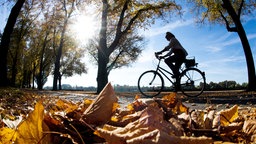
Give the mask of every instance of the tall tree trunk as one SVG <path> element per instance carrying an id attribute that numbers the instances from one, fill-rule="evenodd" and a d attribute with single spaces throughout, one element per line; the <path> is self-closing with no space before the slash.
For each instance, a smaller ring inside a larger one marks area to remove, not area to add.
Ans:
<path id="1" fill-rule="evenodd" d="M 48 39 L 49 31 L 47 31 L 45 36 L 44 38 L 43 45 L 40 57 L 39 70 L 39 75 L 37 80 L 38 82 L 37 81 L 38 86 L 38 90 L 42 90 L 43 89 L 44 81 L 44 59 L 45 51 L 48 41 Z"/>
<path id="2" fill-rule="evenodd" d="M 108 8 L 108 4 L 107 0 L 102 0 L 103 5 L 102 16 L 101 26 L 100 35 L 99 45 L 98 54 L 98 65 L 97 82 L 97 93 L 100 93 L 101 91 L 108 82 L 107 64 L 109 60 L 109 56 L 107 50 L 108 50 L 107 47 L 106 33 L 107 29 L 107 20 Z"/>
<path id="3" fill-rule="evenodd" d="M 15 55 L 13 59 L 12 70 L 10 85 L 13 86 L 17 85 L 16 84 L 17 69 L 18 55 L 18 51 L 20 47 L 19 45 L 18 45 L 15 51 Z"/>
<path id="4" fill-rule="evenodd" d="M 7 56 L 9 48 L 10 38 L 13 31 L 13 29 L 20 11 L 25 1 L 26 0 L 18 0 L 12 9 L 5 27 L 2 38 L 0 46 L 0 86 L 3 87 L 8 86 L 7 71 Z"/>
<path id="5" fill-rule="evenodd" d="M 253 58 L 249 42 L 248 41 L 245 31 L 242 24 L 241 25 L 240 14 L 239 12 L 237 15 L 229 0 L 222 0 L 223 2 L 224 7 L 227 11 L 231 17 L 236 26 L 236 30 L 239 36 L 242 43 L 243 49 L 244 51 L 247 64 L 248 74 L 248 85 L 247 90 L 250 91 L 255 91 L 256 89 L 256 78 L 255 67 Z M 242 9 L 242 4 L 244 3 L 241 3 L 241 7 Z"/>
<path id="6" fill-rule="evenodd" d="M 61 81 L 62 77 L 60 74 L 58 79 L 59 81 L 59 90 L 62 90 L 62 85 Z"/>
<path id="7" fill-rule="evenodd" d="M 107 68 L 108 58 L 106 55 L 105 57 L 105 53 L 101 51 L 98 51 L 98 67 L 97 82 L 98 86 L 97 84 L 97 93 L 100 93 L 105 86 L 108 82 L 108 75 Z"/>
<path id="8" fill-rule="evenodd" d="M 35 79 L 35 75 L 36 69 L 36 65 L 37 64 L 33 63 L 33 67 L 32 80 L 32 89 L 36 88 L 35 87 L 35 83 L 34 85 Z"/>
<path id="9" fill-rule="evenodd" d="M 53 90 L 57 90 L 58 78 L 59 80 L 60 74 L 60 70 L 59 72 L 60 66 L 60 61 L 62 54 L 63 47 L 64 43 L 64 38 L 66 30 L 66 29 L 68 22 L 68 18 L 66 18 L 64 22 L 64 23 L 61 35 L 60 42 L 58 49 L 58 50 L 55 62 L 54 73 L 53 86 Z"/>
<path id="10" fill-rule="evenodd" d="M 240 21 L 236 24 L 238 30 L 238 34 L 241 40 L 243 48 L 245 55 L 247 65 L 248 77 L 248 85 L 247 90 L 250 91 L 255 91 L 256 89 L 256 80 L 255 67 L 253 58 L 251 50 L 246 34 L 242 25 Z"/>

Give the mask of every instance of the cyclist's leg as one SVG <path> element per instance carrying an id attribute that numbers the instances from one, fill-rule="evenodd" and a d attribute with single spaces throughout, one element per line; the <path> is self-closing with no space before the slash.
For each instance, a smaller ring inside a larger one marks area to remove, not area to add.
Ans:
<path id="1" fill-rule="evenodd" d="M 171 56 L 166 59 L 165 58 L 165 63 L 170 67 L 174 75 L 173 74 L 173 78 L 177 78 L 178 77 L 180 73 L 179 74 L 179 70 L 184 60 L 184 57 L 176 54 Z"/>
<path id="2" fill-rule="evenodd" d="M 165 62 L 172 71 L 173 73 L 175 69 L 174 61 L 175 62 L 176 61 L 175 58 L 176 60 L 175 55 L 173 55 L 165 59 Z"/>
<path id="3" fill-rule="evenodd" d="M 173 72 L 179 75 L 180 75 L 180 74 L 179 70 L 181 66 L 185 60 L 186 59 L 185 56 L 177 56 L 176 63 L 175 61 L 175 65 L 174 69 L 175 67 L 175 72 Z"/>

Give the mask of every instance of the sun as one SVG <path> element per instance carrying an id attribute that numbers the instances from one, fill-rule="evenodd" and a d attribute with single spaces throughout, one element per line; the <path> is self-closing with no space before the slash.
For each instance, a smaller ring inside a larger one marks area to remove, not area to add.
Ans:
<path id="1" fill-rule="evenodd" d="M 78 15 L 71 26 L 71 30 L 73 35 L 79 40 L 84 43 L 85 41 L 85 43 L 90 39 L 94 37 L 97 33 L 99 28 L 99 26 L 97 22 L 96 17 L 92 15 L 80 15 L 79 17 Z"/>

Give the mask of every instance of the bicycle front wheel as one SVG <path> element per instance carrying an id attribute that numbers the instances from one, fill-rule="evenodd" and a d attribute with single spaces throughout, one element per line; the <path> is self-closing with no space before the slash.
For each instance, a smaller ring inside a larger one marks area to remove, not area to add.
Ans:
<path id="1" fill-rule="evenodd" d="M 205 87 L 206 83 L 205 77 L 205 73 L 200 71 L 199 69 L 195 68 L 189 68 L 185 70 L 181 73 L 180 81 L 179 79 L 180 86 L 181 87 L 179 87 L 182 93 L 187 96 L 192 97 L 199 96 L 203 91 Z"/>
<path id="2" fill-rule="evenodd" d="M 159 95 L 163 89 L 164 87 L 164 81 L 161 75 L 157 72 L 153 70 L 149 70 L 151 71 L 147 71 L 143 73 L 142 73 L 138 80 L 138 88 L 142 95 L 149 97 L 153 97 Z"/>

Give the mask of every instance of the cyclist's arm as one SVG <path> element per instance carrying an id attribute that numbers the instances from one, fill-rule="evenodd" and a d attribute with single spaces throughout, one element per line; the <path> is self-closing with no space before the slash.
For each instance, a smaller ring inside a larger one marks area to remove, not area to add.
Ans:
<path id="1" fill-rule="evenodd" d="M 172 55 L 173 51 L 173 49 L 171 49 L 168 53 L 161 57 L 165 57 L 164 58 L 168 56 Z"/>
<path id="2" fill-rule="evenodd" d="M 167 46 L 162 50 L 156 53 L 158 54 L 162 54 L 163 52 L 168 51 L 171 47 L 169 45 Z"/>

